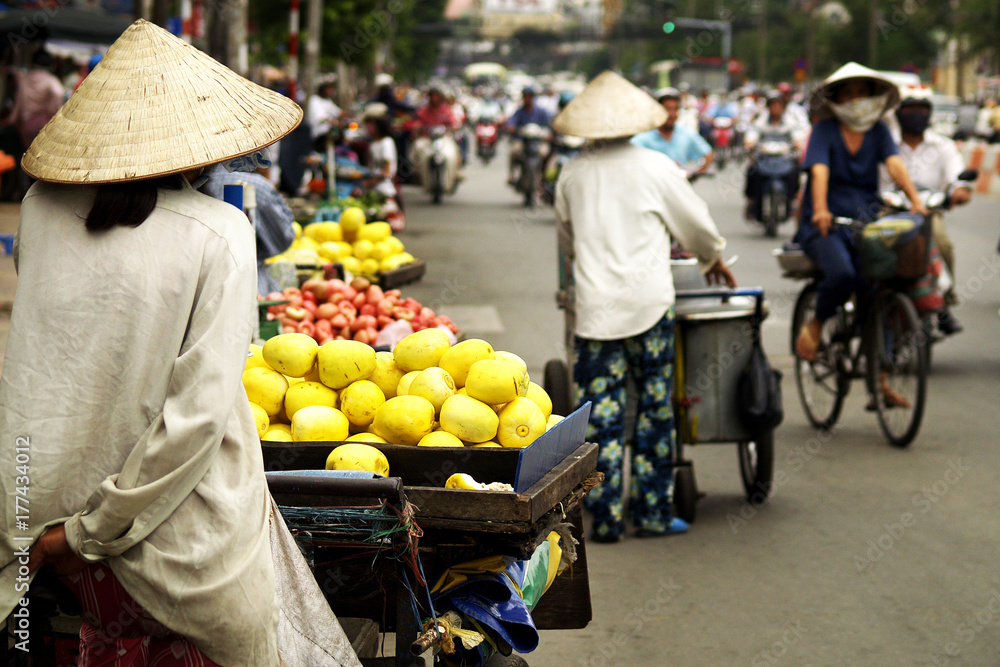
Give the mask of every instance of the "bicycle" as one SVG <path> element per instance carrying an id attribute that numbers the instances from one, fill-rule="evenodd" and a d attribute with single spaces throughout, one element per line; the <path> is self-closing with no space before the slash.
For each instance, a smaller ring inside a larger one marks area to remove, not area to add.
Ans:
<path id="1" fill-rule="evenodd" d="M 830 430 L 838 420 L 846 397 L 854 380 L 863 379 L 870 398 L 868 408 L 876 412 L 882 432 L 893 446 L 904 448 L 911 444 L 918 434 L 925 408 L 930 342 L 923 322 L 906 292 L 909 280 L 892 278 L 873 281 L 867 302 L 861 303 L 856 296 L 838 309 L 835 315 L 824 323 L 816 359 L 809 362 L 795 354 L 795 342 L 802 325 L 814 316 L 816 295 L 821 273 L 800 250 L 786 250 L 777 255 L 786 277 L 808 281 L 796 300 L 792 322 L 791 345 L 795 361 L 795 376 L 798 393 L 807 418 L 815 428 Z M 849 225 L 858 235 L 866 224 L 849 218 L 834 218 L 835 224 Z M 903 401 L 886 401 L 886 395 L 891 392 Z M 861 317 L 862 306 L 867 316 Z"/>

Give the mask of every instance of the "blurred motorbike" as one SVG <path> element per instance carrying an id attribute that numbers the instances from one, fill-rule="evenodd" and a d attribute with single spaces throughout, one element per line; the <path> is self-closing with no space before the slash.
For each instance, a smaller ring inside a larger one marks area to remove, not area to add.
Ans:
<path id="1" fill-rule="evenodd" d="M 795 192 L 790 184 L 791 179 L 798 177 L 798 157 L 788 133 L 763 133 L 752 154 L 752 161 L 749 168 L 757 171 L 760 186 L 758 191 L 760 199 L 754 210 L 754 220 L 763 225 L 765 236 L 774 238 L 777 234 L 778 226 L 792 216 Z"/>
<path id="2" fill-rule="evenodd" d="M 542 201 L 549 206 L 554 204 L 556 184 L 563 167 L 568 161 L 579 154 L 585 142 L 583 138 L 570 135 L 557 134 L 552 140 L 552 152 L 543 175 L 542 186 Z"/>
<path id="3" fill-rule="evenodd" d="M 449 129 L 444 126 L 434 126 L 427 129 L 427 135 L 418 138 L 413 147 L 413 160 L 420 175 L 420 179 L 423 190 L 430 195 L 433 204 L 440 204 L 444 195 L 453 193 L 457 187 L 460 158 L 459 148 Z"/>
<path id="4" fill-rule="evenodd" d="M 729 117 L 716 117 L 712 122 L 712 144 L 715 155 L 715 161 L 720 171 L 724 169 L 727 160 L 731 155 L 733 139 L 733 119 Z"/>
<path id="5" fill-rule="evenodd" d="M 475 127 L 476 151 L 483 164 L 486 166 L 495 155 L 496 151 L 496 144 L 498 140 L 500 132 L 500 124 L 495 118 L 480 117 L 476 122 Z"/>
<path id="6" fill-rule="evenodd" d="M 550 131 L 546 128 L 535 123 L 528 123 L 517 130 L 516 138 L 520 143 L 520 174 L 516 182 L 516 189 L 524 198 L 524 206 L 531 207 L 535 206 L 536 195 L 541 188 L 542 163 L 547 142 L 550 136 Z"/>

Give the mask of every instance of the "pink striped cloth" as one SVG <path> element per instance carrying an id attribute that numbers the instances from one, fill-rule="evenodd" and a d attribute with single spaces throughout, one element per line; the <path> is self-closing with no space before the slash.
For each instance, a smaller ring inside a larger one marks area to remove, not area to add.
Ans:
<path id="1" fill-rule="evenodd" d="M 108 567 L 100 562 L 89 566 L 79 573 L 62 579 L 78 598 L 82 608 L 81 646 L 78 667 L 219 667 L 216 663 L 208 659 L 186 639 L 170 631 L 152 618 L 125 590 Z"/>

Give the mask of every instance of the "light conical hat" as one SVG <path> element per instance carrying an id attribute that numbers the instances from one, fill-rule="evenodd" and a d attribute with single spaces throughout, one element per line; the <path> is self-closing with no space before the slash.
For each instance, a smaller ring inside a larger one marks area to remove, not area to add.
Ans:
<path id="1" fill-rule="evenodd" d="M 888 79 L 874 70 L 855 62 L 849 62 L 838 69 L 826 78 L 820 86 L 812 94 L 810 101 L 810 111 L 820 118 L 830 118 L 832 114 L 827 103 L 831 101 L 831 91 L 839 84 L 851 79 L 867 79 L 872 83 L 875 95 L 889 94 L 883 112 L 887 111 L 897 105 L 900 99 L 898 87 Z"/>
<path id="2" fill-rule="evenodd" d="M 137 20 L 114 43 L 100 63 L 38 135 L 22 158 L 22 169 L 36 179 L 65 183 L 104 183 L 130 181 L 176 173 L 253 152 L 282 138 L 298 125 L 304 112 L 290 99 L 252 83 L 185 42 L 145 20 Z"/>
<path id="3" fill-rule="evenodd" d="M 607 139 L 634 135 L 663 125 L 667 119 L 667 113 L 663 106 L 646 93 L 622 77 L 610 71 L 605 71 L 588 84 L 584 90 L 571 101 L 553 121 L 553 129 L 560 133 L 592 139 Z"/>

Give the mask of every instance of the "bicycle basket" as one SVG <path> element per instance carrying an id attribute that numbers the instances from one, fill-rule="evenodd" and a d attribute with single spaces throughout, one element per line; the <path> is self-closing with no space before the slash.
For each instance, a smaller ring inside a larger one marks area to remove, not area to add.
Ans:
<path id="1" fill-rule="evenodd" d="M 924 275 L 927 271 L 930 223 L 917 214 L 902 213 L 885 217 L 865 226 L 857 235 L 857 242 L 862 274 L 865 278 L 874 280 L 901 279 L 915 279 Z"/>

